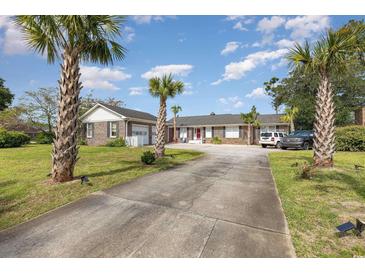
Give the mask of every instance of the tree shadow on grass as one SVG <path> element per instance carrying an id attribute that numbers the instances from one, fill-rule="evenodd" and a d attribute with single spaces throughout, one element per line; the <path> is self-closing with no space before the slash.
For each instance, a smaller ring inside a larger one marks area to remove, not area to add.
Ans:
<path id="1" fill-rule="evenodd" d="M 116 169 L 103 171 L 91 173 L 87 173 L 83 174 L 91 178 L 94 177 L 98 177 L 112 175 L 119 173 L 122 173 L 127 171 L 131 171 L 139 169 L 144 166 L 141 164 L 137 164 L 139 165 L 130 165 L 122 168 L 118 168 Z"/>
<path id="2" fill-rule="evenodd" d="M 354 172 L 353 174 L 348 174 L 343 172 L 337 171 L 330 172 L 332 171 L 324 173 L 318 174 L 317 173 L 315 180 L 318 184 L 321 184 L 322 182 L 329 181 L 329 180 L 337 182 L 343 184 L 343 183 L 347 185 L 359 195 L 363 198 L 365 198 L 365 183 L 361 177 Z M 346 190 L 345 186 L 343 188 L 339 186 L 330 185 L 325 185 L 317 188 L 321 190 L 328 192 L 330 188 L 336 188 L 340 190 Z"/>

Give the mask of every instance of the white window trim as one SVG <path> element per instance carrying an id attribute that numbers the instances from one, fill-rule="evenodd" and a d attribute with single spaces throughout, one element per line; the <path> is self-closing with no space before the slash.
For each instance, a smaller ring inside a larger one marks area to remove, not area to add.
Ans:
<path id="1" fill-rule="evenodd" d="M 187 128 L 182 127 L 181 129 L 180 127 L 179 138 L 182 139 L 186 139 L 187 137 Z"/>
<path id="2" fill-rule="evenodd" d="M 228 126 L 227 128 L 226 126 L 225 134 L 225 138 L 231 139 L 238 138 L 239 138 L 239 126 Z"/>
<path id="3" fill-rule="evenodd" d="M 109 125 L 109 138 L 117 138 L 117 127 L 118 125 L 116 121 L 111 121 Z M 112 135 L 112 124 L 116 124 L 116 127 L 115 136 Z"/>
<path id="4" fill-rule="evenodd" d="M 92 123 L 86 123 L 86 138 L 93 138 L 92 133 L 93 133 L 92 130 Z M 89 135 L 89 130 L 90 128 L 89 127 L 91 126 L 91 135 Z"/>
<path id="5" fill-rule="evenodd" d="M 212 127 L 206 127 L 205 136 L 205 138 L 212 138 Z"/>

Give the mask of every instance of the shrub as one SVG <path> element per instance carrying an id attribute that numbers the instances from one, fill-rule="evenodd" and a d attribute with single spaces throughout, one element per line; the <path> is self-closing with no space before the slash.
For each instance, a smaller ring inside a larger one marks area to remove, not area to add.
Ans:
<path id="1" fill-rule="evenodd" d="M 87 141 L 84 139 L 79 139 L 78 141 L 78 145 L 87 145 Z"/>
<path id="2" fill-rule="evenodd" d="M 26 134 L 22 132 L 12 131 L 7 131 L 4 129 L 0 129 L 0 148 L 20 147 L 21 146 L 30 142 L 30 137 Z"/>
<path id="3" fill-rule="evenodd" d="M 213 137 L 212 142 L 214 144 L 221 144 L 222 142 L 222 141 L 218 136 L 214 136 L 216 137 Z"/>
<path id="4" fill-rule="evenodd" d="M 53 133 L 45 132 L 41 132 L 37 134 L 35 139 L 38 144 L 52 144 L 53 142 L 54 135 Z"/>
<path id="5" fill-rule="evenodd" d="M 124 139 L 122 138 L 117 138 L 117 139 L 110 141 L 106 144 L 106 146 L 111 147 L 125 147 L 126 145 L 126 143 Z"/>
<path id="6" fill-rule="evenodd" d="M 365 127 L 361 126 L 348 126 L 344 127 L 340 127 L 336 129 L 336 150 L 339 151 L 365 151 Z"/>
<path id="7" fill-rule="evenodd" d="M 150 151 L 147 151 L 143 152 L 143 153 L 141 157 L 141 161 L 145 164 L 150 165 L 156 160 L 154 153 Z"/>
<path id="8" fill-rule="evenodd" d="M 303 179 L 312 179 L 315 174 L 315 170 L 313 166 L 306 161 L 301 164 L 298 164 L 298 175 Z"/>

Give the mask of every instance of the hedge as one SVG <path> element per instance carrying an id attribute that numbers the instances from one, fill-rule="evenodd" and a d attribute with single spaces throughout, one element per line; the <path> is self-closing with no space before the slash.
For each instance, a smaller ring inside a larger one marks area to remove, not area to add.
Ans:
<path id="1" fill-rule="evenodd" d="M 19 147 L 26 144 L 30 142 L 30 137 L 26 134 L 22 132 L 12 131 L 8 131 L 4 129 L 0 129 L 0 148 L 4 148 Z"/>
<path id="2" fill-rule="evenodd" d="M 38 144 L 52 144 L 53 142 L 54 137 L 55 137 L 53 133 L 43 132 L 41 132 L 37 134 L 35 139 Z"/>
<path id="3" fill-rule="evenodd" d="M 348 126 L 344 127 L 340 127 L 336 128 L 336 150 L 339 151 L 365 151 L 365 127 L 361 126 Z"/>

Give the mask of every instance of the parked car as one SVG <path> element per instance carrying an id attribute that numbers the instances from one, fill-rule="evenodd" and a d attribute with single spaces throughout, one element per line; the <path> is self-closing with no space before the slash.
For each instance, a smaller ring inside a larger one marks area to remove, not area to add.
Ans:
<path id="1" fill-rule="evenodd" d="M 312 130 L 298 130 L 291 133 L 287 136 L 282 139 L 281 148 L 282 149 L 293 148 L 307 150 L 313 146 L 314 131 Z"/>
<path id="2" fill-rule="evenodd" d="M 278 148 L 282 145 L 281 144 L 282 139 L 286 134 L 282 132 L 263 132 L 260 134 L 260 138 L 259 143 L 263 146 L 261 147 L 265 148 L 268 146 L 274 146 Z"/>

